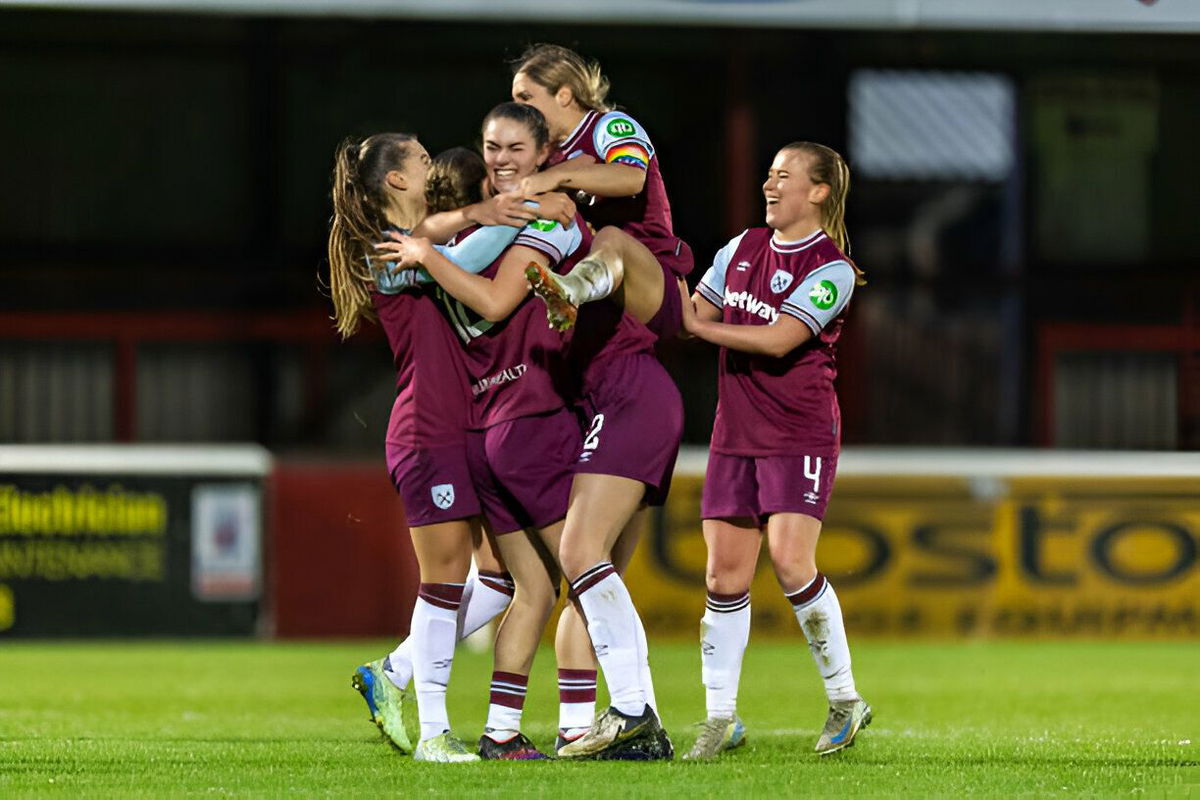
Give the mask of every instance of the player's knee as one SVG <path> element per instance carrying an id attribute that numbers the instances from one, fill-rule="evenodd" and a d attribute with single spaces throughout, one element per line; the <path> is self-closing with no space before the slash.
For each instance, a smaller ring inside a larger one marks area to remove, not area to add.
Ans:
<path id="1" fill-rule="evenodd" d="M 622 232 L 616 226 L 607 226 L 602 228 L 594 235 L 593 242 L 593 249 L 604 246 L 616 246 L 621 240 Z"/>
<path id="2" fill-rule="evenodd" d="M 709 571 L 706 575 L 706 588 L 709 593 L 726 595 L 739 594 L 749 590 L 749 581 L 744 576 L 725 573 L 716 573 Z"/>
<path id="3" fill-rule="evenodd" d="M 816 577 L 817 571 L 815 563 L 809 559 L 797 559 L 790 562 L 775 562 L 775 570 L 778 582 L 784 591 L 792 591 L 807 585 Z"/>
<path id="4" fill-rule="evenodd" d="M 445 552 L 441 553 L 424 553 L 419 565 L 422 582 L 443 583 L 460 583 L 465 582 L 470 566 L 470 559 L 469 554 L 464 558 L 464 553 Z"/>
<path id="5" fill-rule="evenodd" d="M 553 587 L 548 584 L 524 585 L 518 584 L 511 603 L 525 609 L 532 613 L 548 615 L 557 602 L 557 594 Z"/>
<path id="6" fill-rule="evenodd" d="M 563 572 L 569 580 L 574 580 L 603 559 L 601 556 L 587 548 L 571 546 L 564 542 L 560 549 L 560 561 Z"/>

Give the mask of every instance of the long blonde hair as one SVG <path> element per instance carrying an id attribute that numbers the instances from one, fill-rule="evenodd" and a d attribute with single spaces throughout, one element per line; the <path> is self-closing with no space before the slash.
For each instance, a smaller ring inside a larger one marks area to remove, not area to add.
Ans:
<path id="1" fill-rule="evenodd" d="M 608 79 L 602 74 L 599 62 L 586 60 L 573 50 L 555 44 L 537 44 L 529 46 L 520 57 L 512 62 L 514 75 L 522 72 L 553 95 L 564 86 L 570 88 L 576 102 L 584 109 L 605 112 L 613 109 L 606 100 L 610 85 Z"/>
<path id="2" fill-rule="evenodd" d="M 405 133 L 381 133 L 362 140 L 346 139 L 337 147 L 332 178 L 333 215 L 328 242 L 330 276 L 329 287 L 335 310 L 336 329 L 344 339 L 354 334 L 363 318 L 373 322 L 376 318 L 370 296 L 369 285 L 374 279 L 366 260 L 388 224 L 385 212 L 387 200 L 383 182 L 389 171 L 402 169 L 415 137 Z"/>
<path id="3" fill-rule="evenodd" d="M 845 207 L 850 181 L 850 171 L 842 156 L 831 148 L 814 142 L 798 141 L 784 146 L 781 150 L 796 150 L 809 155 L 809 180 L 815 184 L 827 184 L 831 190 L 820 208 L 820 223 L 823 230 L 836 243 L 855 271 L 857 285 L 866 284 L 863 271 L 849 258 L 850 244 L 845 222 Z"/>

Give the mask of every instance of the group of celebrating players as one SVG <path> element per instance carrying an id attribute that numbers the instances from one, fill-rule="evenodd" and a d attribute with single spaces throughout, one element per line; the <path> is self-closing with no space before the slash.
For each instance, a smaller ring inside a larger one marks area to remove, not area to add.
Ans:
<path id="1" fill-rule="evenodd" d="M 683 427 L 679 390 L 654 355 L 656 341 L 682 334 L 720 346 L 719 400 L 700 512 L 708 552 L 701 657 L 708 718 L 687 758 L 709 759 L 746 742 L 735 701 L 750 627 L 750 587 L 764 533 L 777 576 L 810 646 L 829 699 L 829 715 L 815 749 L 823 755 L 848 747 L 871 719 L 871 709 L 857 692 L 838 597 L 815 565 L 816 544 L 836 469 L 840 438 L 834 351 L 848 302 L 862 275 L 848 258 L 843 209 L 850 175 L 840 155 L 823 145 L 797 141 L 778 151 L 763 186 L 767 226 L 744 231 L 719 251 L 691 296 L 683 279 L 693 268 L 692 251 L 676 236 L 655 149 L 638 121 L 606 103 L 608 84 L 596 64 L 563 47 L 537 44 L 513 63 L 512 100 L 494 107 L 482 121 L 482 154 L 458 147 L 433 159 L 411 134 L 383 133 L 339 145 L 333 176 L 334 217 L 329 240 L 330 285 L 339 333 L 350 336 L 363 320 L 378 320 L 391 344 L 398 387 L 385 441 L 389 471 L 406 509 L 421 580 L 408 638 L 389 654 L 356 669 L 351 679 L 385 736 L 419 761 L 548 758 L 520 730 L 530 667 L 566 577 L 569 597 L 555 635 L 561 710 L 555 756 L 566 759 L 660 760 L 673 758 L 673 746 L 659 719 L 644 628 L 622 577 L 637 543 L 638 514 L 666 498 Z M 488 719 L 476 749 L 452 733 L 445 700 L 456 643 L 499 616 Z M 421 733 L 414 748 L 404 725 L 403 703 L 410 681 L 414 684 Z M 611 706 L 596 716 L 597 666 L 604 674 Z"/>

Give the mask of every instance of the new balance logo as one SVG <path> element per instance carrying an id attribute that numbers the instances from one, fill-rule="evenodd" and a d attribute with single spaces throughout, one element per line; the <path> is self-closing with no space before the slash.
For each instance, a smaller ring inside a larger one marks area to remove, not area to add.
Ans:
<path id="1" fill-rule="evenodd" d="M 737 308 L 764 319 L 772 323 L 778 319 L 778 311 L 767 303 L 758 299 L 747 291 L 733 292 L 727 288 L 724 297 L 724 306 Z"/>

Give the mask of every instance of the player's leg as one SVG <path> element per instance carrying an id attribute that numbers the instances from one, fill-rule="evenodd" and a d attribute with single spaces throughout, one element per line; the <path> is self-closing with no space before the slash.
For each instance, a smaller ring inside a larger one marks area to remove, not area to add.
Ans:
<path id="1" fill-rule="evenodd" d="M 586 626 L 574 604 L 569 602 L 563 610 L 558 622 L 555 644 L 558 673 L 560 704 L 559 728 L 556 744 L 556 751 L 586 733 L 594 721 L 598 667 Z M 623 577 L 646 525 L 646 508 L 641 508 L 619 536 L 612 552 L 612 564 Z M 639 625 L 639 646 L 645 657 L 641 669 L 643 685 L 647 695 L 647 704 L 657 711 L 648 662 L 644 629 Z"/>
<path id="2" fill-rule="evenodd" d="M 706 576 L 706 610 L 701 622 L 701 646 L 702 678 L 706 694 L 706 718 L 699 737 L 685 758 L 708 759 L 745 743 L 745 729 L 737 713 L 737 698 L 742 663 L 750 632 L 751 611 L 749 591 L 754 575 L 761 543 L 761 531 L 753 517 L 734 517 L 723 519 L 704 519 L 702 525 L 707 551 Z"/>
<path id="3" fill-rule="evenodd" d="M 481 629 L 506 610 L 514 594 L 514 584 L 496 548 L 494 538 L 477 530 L 473 559 L 474 565 L 464 596 L 463 610 L 459 617 L 459 638 L 463 639 Z"/>
<path id="4" fill-rule="evenodd" d="M 450 731 L 446 705 L 446 693 L 457 639 L 458 617 L 465 581 L 470 565 L 473 534 L 471 525 L 464 520 L 412 529 L 412 539 L 420 570 L 420 583 L 409 636 L 413 641 L 413 676 L 420 722 L 420 740 L 426 740 Z"/>
<path id="5" fill-rule="evenodd" d="M 619 575 L 625 580 L 626 571 L 640 541 L 649 523 L 648 507 L 643 504 L 625 526 L 612 548 L 612 561 Z M 658 707 L 649 661 L 648 642 L 643 624 L 639 614 L 637 618 L 637 628 L 641 681 L 648 705 L 657 713 Z"/>
<path id="6" fill-rule="evenodd" d="M 641 624 L 627 589 L 611 561 L 611 552 L 616 540 L 641 503 L 646 488 L 642 482 L 612 475 L 580 474 L 575 477 L 560 553 L 563 570 L 570 578 L 574 599 L 586 622 L 587 629 L 609 689 L 612 707 L 601 716 L 586 734 L 563 748 L 560 755 L 565 758 L 598 758 L 631 741 L 658 737 L 662 729 L 655 713 L 648 705 L 641 677 L 638 628 Z"/>
<path id="7" fill-rule="evenodd" d="M 501 623 L 496 637 L 489 709 L 485 731 L 480 740 L 480 755 L 487 759 L 527 759 L 544 757 L 520 731 L 530 669 L 543 632 L 557 599 L 560 574 L 550 549 L 556 546 L 564 523 L 560 521 L 533 534 L 517 531 L 495 537 L 501 556 L 513 576 L 516 590 L 508 610 Z"/>
<path id="8" fill-rule="evenodd" d="M 466 580 L 458 616 L 458 640 L 465 638 L 486 625 L 506 609 L 513 594 L 513 582 L 494 548 L 491 538 L 483 534 L 482 525 L 477 517 L 469 521 L 474 541 L 473 563 Z M 384 674 L 398 689 L 406 690 L 413 674 L 412 658 L 413 640 L 410 635 L 396 647 L 384 660 Z"/>
<path id="9" fill-rule="evenodd" d="M 567 603 L 559 618 L 556 630 L 555 642 L 559 695 L 559 721 L 555 749 L 559 749 L 583 735 L 594 723 L 598 669 L 590 639 L 583 621 L 573 603 Z"/>
<path id="10" fill-rule="evenodd" d="M 618 228 L 609 226 L 598 231 L 588 254 L 565 275 L 559 275 L 548 269 L 531 264 L 526 273 L 534 290 L 546 302 L 549 321 L 553 328 L 564 330 L 573 326 L 579 305 L 610 297 L 641 322 L 647 323 L 657 314 L 663 303 L 667 283 L 664 271 L 657 258 L 639 241 Z"/>
<path id="11" fill-rule="evenodd" d="M 472 522 L 467 520 L 453 521 L 413 527 L 410 531 L 420 570 L 420 583 L 406 647 L 404 667 L 408 672 L 401 684 L 391 669 L 391 655 L 361 666 L 354 673 L 352 683 L 366 700 L 376 723 L 394 745 L 406 753 L 413 750 L 403 719 L 405 692 L 409 677 L 415 672 L 418 710 L 423 739 L 442 734 L 450 729 L 445 697 L 457 634 L 457 617 L 471 558 Z"/>
<path id="12" fill-rule="evenodd" d="M 842 614 L 836 593 L 824 575 L 818 572 L 815 561 L 816 549 L 821 527 L 821 520 L 803 513 L 775 513 L 767 521 L 768 547 L 777 578 L 793 608 L 797 619 L 810 647 L 818 670 L 823 680 L 829 704 L 829 715 L 816 747 L 818 753 L 825 755 L 851 746 L 859 730 L 871 722 L 871 709 L 857 692 L 851 668 L 851 658 Z"/>

